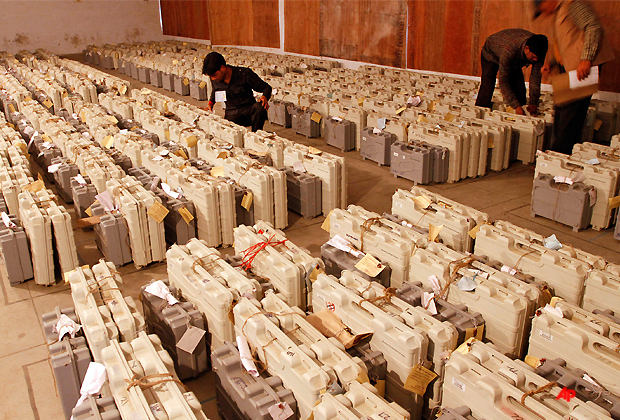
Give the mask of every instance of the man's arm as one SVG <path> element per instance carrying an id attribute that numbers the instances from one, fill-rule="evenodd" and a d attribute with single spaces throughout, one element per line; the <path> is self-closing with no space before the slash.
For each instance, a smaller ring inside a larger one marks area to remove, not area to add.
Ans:
<path id="1" fill-rule="evenodd" d="M 260 78 L 255 72 L 250 69 L 249 70 L 247 78 L 248 83 L 252 89 L 257 92 L 262 92 L 263 94 L 259 100 L 265 109 L 268 109 L 268 102 L 271 96 L 272 90 L 271 86 Z"/>
<path id="2" fill-rule="evenodd" d="M 212 90 L 208 101 L 207 108 L 208 110 L 212 111 L 215 103 L 215 88 L 216 87 L 212 86 Z"/>
<path id="3" fill-rule="evenodd" d="M 529 99 L 528 104 L 537 106 L 539 102 L 540 96 L 540 88 L 541 84 L 542 74 L 541 70 L 543 63 L 534 63 L 532 67 L 529 80 Z"/>
<path id="4" fill-rule="evenodd" d="M 581 61 L 578 66 L 577 71 L 578 79 L 580 80 L 588 76 L 590 72 L 591 64 L 598 50 L 603 34 L 603 29 L 595 13 L 589 4 L 584 1 L 574 1 L 569 5 L 568 12 L 568 16 L 578 28 L 584 31 L 584 44 L 581 56 Z"/>

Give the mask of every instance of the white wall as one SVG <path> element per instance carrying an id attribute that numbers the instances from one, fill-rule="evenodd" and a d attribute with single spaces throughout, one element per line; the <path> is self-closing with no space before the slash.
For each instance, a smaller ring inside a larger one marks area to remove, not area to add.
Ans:
<path id="1" fill-rule="evenodd" d="M 23 49 L 32 51 L 38 48 L 44 48 L 56 54 L 67 54 L 80 52 L 89 44 L 101 45 L 107 43 L 155 41 L 163 39 L 160 23 L 159 4 L 158 0 L 25 0 L 21 1 L 7 0 L 0 0 L 0 49 L 13 53 Z"/>

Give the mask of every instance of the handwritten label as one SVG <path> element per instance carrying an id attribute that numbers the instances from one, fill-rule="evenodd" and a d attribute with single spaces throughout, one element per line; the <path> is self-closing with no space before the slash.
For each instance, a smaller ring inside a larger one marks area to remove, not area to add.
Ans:
<path id="1" fill-rule="evenodd" d="M 365 273 L 371 277 L 376 277 L 385 269 L 385 265 L 381 264 L 378 260 L 371 255 L 367 254 L 354 266 L 359 270 Z"/>
<path id="2" fill-rule="evenodd" d="M 253 193 L 248 191 L 247 190 L 244 194 L 241 204 L 242 207 L 249 211 L 252 204 L 253 198 Z"/>
<path id="3" fill-rule="evenodd" d="M 438 375 L 419 364 L 412 368 L 404 384 L 404 388 L 420 396 L 423 396 L 429 383 L 434 380 Z"/>
<path id="4" fill-rule="evenodd" d="M 158 223 L 162 222 L 169 212 L 170 211 L 159 202 L 157 201 L 148 209 L 147 214 L 152 218 Z"/>
<path id="5" fill-rule="evenodd" d="M 190 223 L 194 218 L 194 217 L 191 213 L 186 207 L 183 207 L 178 210 L 179 213 L 187 224 L 189 225 Z"/>

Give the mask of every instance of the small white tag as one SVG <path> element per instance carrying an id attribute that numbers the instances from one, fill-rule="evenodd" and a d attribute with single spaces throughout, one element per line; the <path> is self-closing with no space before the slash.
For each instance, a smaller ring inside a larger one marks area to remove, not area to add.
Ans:
<path id="1" fill-rule="evenodd" d="M 475 290 L 477 286 L 477 284 L 475 280 L 475 274 L 474 277 L 463 276 L 457 283 L 457 287 L 461 290 L 470 292 Z"/>
<path id="2" fill-rule="evenodd" d="M 161 156 L 157 156 L 152 159 L 154 161 L 161 161 L 165 159 Z"/>
<path id="3" fill-rule="evenodd" d="M 422 306 L 428 310 L 432 315 L 437 315 L 437 311 L 434 299 L 434 293 L 423 292 L 422 299 Z"/>
<path id="4" fill-rule="evenodd" d="M 373 133 L 376 134 L 381 134 L 382 132 L 382 130 L 378 128 L 373 128 Z"/>
<path id="5" fill-rule="evenodd" d="M 240 358 L 244 367 L 249 374 L 257 378 L 259 375 L 258 371 L 254 363 L 246 338 L 243 336 L 237 336 L 236 339 L 240 355 Z"/>
<path id="6" fill-rule="evenodd" d="M 407 104 L 412 106 L 415 107 L 416 107 L 422 102 L 420 96 L 409 96 L 408 101 L 407 99 Z"/>
<path id="7" fill-rule="evenodd" d="M 438 295 L 439 294 L 441 293 L 441 286 L 439 281 L 435 275 L 432 275 L 428 277 L 428 281 L 430 282 L 431 286 L 433 289 L 434 293 Z M 405 222 L 403 221 L 403 223 L 407 223 Z"/>
<path id="8" fill-rule="evenodd" d="M 96 195 L 95 198 L 98 202 L 102 204 L 106 212 L 107 211 L 112 211 L 116 209 L 113 202 L 112 198 L 108 192 L 106 191 L 105 191 L 100 194 Z"/>
<path id="9" fill-rule="evenodd" d="M 465 384 L 464 384 L 453 377 L 452 380 L 452 384 L 456 387 L 463 392 L 465 392 L 466 388 Z"/>
<path id="10" fill-rule="evenodd" d="M 386 119 L 384 116 L 383 118 L 379 118 L 377 121 L 377 128 L 381 129 L 381 130 L 385 129 L 386 125 Z"/>
<path id="11" fill-rule="evenodd" d="M 544 308 L 545 312 L 552 314 L 560 318 L 564 318 L 563 314 L 561 310 L 561 309 L 554 307 L 549 304 L 547 304 Z"/>
<path id="12" fill-rule="evenodd" d="M 49 165 L 47 169 L 48 173 L 53 173 L 57 171 L 62 164 L 63 163 L 59 163 L 55 164 Z"/>
<path id="13" fill-rule="evenodd" d="M 593 158 L 589 160 L 584 163 L 592 165 L 596 165 L 600 164 L 600 162 L 597 158 Z"/>
<path id="14" fill-rule="evenodd" d="M 74 338 L 76 333 L 80 330 L 81 326 L 75 322 L 65 314 L 61 314 L 58 321 L 54 327 L 52 331 L 58 333 L 58 341 L 61 341 L 64 335 L 69 334 L 70 338 Z"/>
<path id="15" fill-rule="evenodd" d="M 562 248 L 562 245 L 553 233 L 550 237 L 544 238 L 544 239 L 543 243 L 546 248 L 553 250 L 558 250 Z"/>
<path id="16" fill-rule="evenodd" d="M 149 293 L 162 299 L 167 301 L 169 306 L 171 306 L 179 302 L 170 291 L 167 285 L 161 280 L 158 280 L 145 287 L 145 291 Z"/>
<path id="17" fill-rule="evenodd" d="M 86 181 L 85 180 L 81 174 L 77 174 L 75 177 L 75 180 L 81 185 L 87 185 Z"/>
<path id="18" fill-rule="evenodd" d="M 8 213 L 2 212 L 1 215 L 2 221 L 7 228 L 15 228 L 17 227 L 15 223 L 12 222 L 7 214 Z"/>
<path id="19" fill-rule="evenodd" d="M 161 187 L 166 194 L 175 199 L 178 199 L 180 195 L 180 194 L 172 190 L 170 186 L 166 183 L 161 182 Z"/>
<path id="20" fill-rule="evenodd" d="M 294 412 L 286 402 L 280 402 L 268 408 L 268 413 L 272 416 L 273 420 L 285 420 L 292 416 Z"/>
<path id="21" fill-rule="evenodd" d="M 163 149 L 165 150 L 161 150 L 159 153 L 160 156 L 165 156 L 169 155 L 170 151 L 167 149 Z"/>
<path id="22" fill-rule="evenodd" d="M 503 265 L 501 269 L 502 272 L 505 272 L 510 274 L 514 276 L 517 272 L 517 270 L 511 267 L 504 265 Z"/>
<path id="23" fill-rule="evenodd" d="M 304 165 L 302 161 L 297 161 L 293 163 L 293 170 L 296 172 L 306 173 L 306 170 Z"/>
<path id="24" fill-rule="evenodd" d="M 218 102 L 226 102 L 226 91 L 216 91 L 215 94 L 215 101 Z"/>

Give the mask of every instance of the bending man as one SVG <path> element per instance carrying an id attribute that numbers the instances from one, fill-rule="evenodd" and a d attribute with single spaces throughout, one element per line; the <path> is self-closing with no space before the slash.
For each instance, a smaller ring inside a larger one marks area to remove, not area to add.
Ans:
<path id="1" fill-rule="evenodd" d="M 212 112 L 215 102 L 221 102 L 225 110 L 225 118 L 237 124 L 244 126 L 251 126 L 254 132 L 262 129 L 267 118 L 268 102 L 271 96 L 272 89 L 270 85 L 265 82 L 254 72 L 250 68 L 229 66 L 222 55 L 216 52 L 211 52 L 204 59 L 202 72 L 210 77 L 212 84 L 212 91 L 207 108 Z M 253 91 L 263 92 L 257 103 L 253 95 Z"/>
<path id="2" fill-rule="evenodd" d="M 494 89 L 497 77 L 499 86 L 505 104 L 513 108 L 517 114 L 524 115 L 523 107 L 526 103 L 526 88 L 522 68 L 532 65 L 529 82 L 530 95 L 527 109 L 532 115 L 537 113 L 540 94 L 541 71 L 548 48 L 547 36 L 534 34 L 522 29 L 505 29 L 488 37 L 482 49 L 481 56 L 481 66 L 482 70 L 481 83 L 476 102 L 477 106 L 491 108 Z"/>

